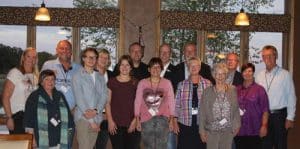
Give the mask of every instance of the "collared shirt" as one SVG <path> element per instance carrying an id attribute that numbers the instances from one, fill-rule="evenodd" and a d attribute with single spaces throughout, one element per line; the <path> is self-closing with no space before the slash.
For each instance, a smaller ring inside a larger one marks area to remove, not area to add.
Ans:
<path id="1" fill-rule="evenodd" d="M 165 73 L 169 70 L 167 69 L 170 64 L 170 60 L 165 66 L 164 64 L 164 68 L 161 72 L 160 77 L 164 77 Z"/>
<path id="2" fill-rule="evenodd" d="M 190 74 L 190 71 L 189 73 L 187 62 L 184 62 L 184 68 L 185 74 L 184 72 L 185 76 L 185 79 L 188 79 Z"/>
<path id="3" fill-rule="evenodd" d="M 238 134 L 240 136 L 250 136 L 259 135 L 260 130 L 262 122 L 263 113 L 269 111 L 269 106 L 268 97 L 266 92 L 264 88 L 260 85 L 254 82 L 250 85 L 251 86 L 245 87 L 242 85 L 237 86 L 238 101 L 240 109 L 241 121 L 241 126 L 240 130 Z"/>
<path id="4" fill-rule="evenodd" d="M 54 71 L 56 76 L 56 80 L 55 85 L 56 89 L 62 92 L 66 98 L 66 99 L 71 110 L 75 107 L 75 102 L 73 92 L 71 88 L 71 80 L 73 75 L 81 66 L 77 64 L 73 63 L 71 65 L 71 69 L 68 70 L 64 70 L 63 65 L 60 63 L 58 57 L 57 59 L 48 61 L 43 64 L 42 70 L 44 70 L 49 69 Z"/>
<path id="5" fill-rule="evenodd" d="M 226 80 L 226 83 L 232 85 L 234 77 L 236 71 L 232 71 L 234 72 L 230 72 L 229 71 L 228 76 Z"/>
<path id="6" fill-rule="evenodd" d="M 191 80 L 190 79 L 186 79 L 178 84 L 178 87 L 176 92 L 175 101 L 176 102 L 175 109 L 175 116 L 178 117 L 178 121 L 183 124 L 187 126 L 191 126 L 192 124 L 192 106 L 193 88 L 193 84 Z M 198 84 L 197 95 L 198 93 L 198 108 L 200 105 L 200 109 L 201 107 L 200 103 L 201 99 L 204 89 L 212 85 L 210 81 L 200 76 L 200 81 Z M 199 123 L 198 119 L 197 121 L 197 125 Z"/>
<path id="7" fill-rule="evenodd" d="M 269 72 L 265 69 L 260 72 L 256 75 L 256 82 L 264 87 L 268 95 L 270 107 L 270 110 L 274 110 L 281 109 L 286 107 L 287 109 L 287 119 L 290 120 L 294 120 L 296 107 L 296 100 L 294 84 L 292 78 L 290 74 L 287 70 L 283 69 L 278 66 L 276 66 Z"/>

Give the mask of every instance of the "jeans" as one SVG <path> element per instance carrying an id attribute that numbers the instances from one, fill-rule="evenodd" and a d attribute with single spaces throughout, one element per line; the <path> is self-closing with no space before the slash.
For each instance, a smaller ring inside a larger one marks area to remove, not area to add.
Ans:
<path id="1" fill-rule="evenodd" d="M 177 148 L 176 145 L 177 145 L 176 142 L 176 134 L 173 132 L 169 132 L 168 138 L 167 149 L 176 149 Z"/>

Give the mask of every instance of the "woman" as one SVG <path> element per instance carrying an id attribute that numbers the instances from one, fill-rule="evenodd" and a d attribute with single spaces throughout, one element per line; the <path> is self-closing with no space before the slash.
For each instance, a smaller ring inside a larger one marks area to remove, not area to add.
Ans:
<path id="1" fill-rule="evenodd" d="M 241 127 L 239 132 L 235 139 L 236 149 L 258 149 L 262 148 L 262 141 L 261 137 L 265 137 L 267 133 L 268 115 L 269 107 L 268 98 L 267 94 L 264 88 L 256 83 L 253 76 L 255 71 L 255 67 L 252 63 L 248 63 L 243 65 L 241 70 L 243 78 L 244 79 L 243 84 L 238 86 L 237 89 L 238 97 L 238 101 L 240 109 L 241 123 Z"/>
<path id="2" fill-rule="evenodd" d="M 107 97 L 107 89 L 105 81 L 103 76 L 101 76 L 98 72 L 94 70 L 97 60 L 98 56 L 98 52 L 93 48 L 86 48 L 82 53 L 81 58 L 83 67 L 73 75 L 72 82 L 72 87 L 75 99 L 76 106 L 74 116 L 75 123 L 76 127 L 78 144 L 80 149 L 92 149 L 95 145 L 98 134 L 100 130 L 100 124 L 102 121 L 102 112 L 106 103 Z"/>
<path id="3" fill-rule="evenodd" d="M 98 57 L 96 66 L 96 70 L 98 71 L 100 75 L 104 77 L 106 84 L 110 78 L 113 77 L 113 72 L 109 70 L 108 69 L 111 63 L 110 55 L 109 51 L 105 49 L 102 49 L 98 51 Z M 100 131 L 98 134 L 98 135 L 95 147 L 98 149 L 105 149 L 107 145 L 107 142 L 109 138 L 108 127 L 108 123 L 105 117 L 105 113 L 103 111 L 104 116 L 104 119 L 100 125 Z"/>
<path id="4" fill-rule="evenodd" d="M 175 122 L 174 121 L 175 126 L 174 128 L 176 133 L 178 134 L 178 149 L 183 149 L 187 148 L 192 149 L 205 149 L 205 144 L 200 140 L 199 129 L 198 111 L 198 107 L 200 107 L 201 96 L 205 88 L 211 86 L 211 82 L 198 74 L 201 68 L 201 59 L 193 57 L 188 60 L 188 69 L 190 73 L 189 78 L 179 83 L 177 89 L 175 100 L 176 100 L 176 104 L 175 109 L 177 118 Z M 177 122 L 178 119 L 178 124 Z"/>
<path id="5" fill-rule="evenodd" d="M 169 130 L 172 130 L 172 119 L 174 115 L 174 105 L 175 107 L 174 99 L 174 95 L 172 85 L 170 81 L 159 76 L 163 68 L 162 62 L 160 58 L 154 57 L 149 62 L 148 66 L 148 70 L 150 73 L 150 77 L 143 79 L 139 82 L 136 94 L 134 110 L 135 115 L 137 122 L 137 130 L 141 131 L 142 135 L 142 139 L 145 149 L 167 149 L 167 141 Z"/>
<path id="6" fill-rule="evenodd" d="M 98 57 L 96 66 L 96 70 L 101 74 L 99 75 L 103 75 L 105 79 L 106 83 L 112 76 L 113 78 L 113 72 L 109 70 L 108 69 L 108 68 L 111 64 L 110 54 L 108 50 L 104 49 L 100 49 L 98 53 Z"/>
<path id="7" fill-rule="evenodd" d="M 74 125 L 71 113 L 65 98 L 63 94 L 55 89 L 55 73 L 51 70 L 45 70 L 41 72 L 39 80 L 39 88 L 30 94 L 26 103 L 24 121 L 24 125 L 28 133 L 34 134 L 33 147 L 44 148 L 71 148 L 71 139 L 73 127 Z"/>
<path id="8" fill-rule="evenodd" d="M 114 149 L 138 149 L 140 142 L 140 133 L 136 132 L 135 131 L 136 124 L 136 120 L 134 116 L 134 102 L 137 86 L 138 81 L 132 77 L 132 72 L 133 64 L 132 60 L 129 55 L 124 55 L 120 58 L 116 67 L 117 77 L 113 78 L 108 81 L 109 95 L 108 102 L 106 105 L 106 112 L 108 123 L 108 128 L 110 135 L 111 142 Z"/>
<path id="9" fill-rule="evenodd" d="M 228 72 L 227 66 L 223 63 L 219 63 L 214 65 L 213 70 L 213 76 L 216 82 L 216 85 L 209 87 L 205 89 L 202 96 L 201 107 L 199 108 L 200 112 L 199 117 L 200 115 L 200 123 L 199 128 L 202 141 L 207 143 L 207 149 L 231 149 L 232 145 L 233 137 L 238 133 L 240 126 L 240 121 L 239 108 L 237 100 L 237 95 L 235 87 L 225 83 Z"/>
<path id="10" fill-rule="evenodd" d="M 7 127 L 9 130 L 10 134 L 18 134 L 25 133 L 25 130 L 23 126 L 23 121 L 24 115 L 25 105 L 27 98 L 30 94 L 36 87 L 38 80 L 37 57 L 37 51 L 33 48 L 27 48 L 22 54 L 19 67 L 14 68 L 10 70 L 5 81 L 2 95 L 4 111 L 5 111 L 7 118 Z"/>

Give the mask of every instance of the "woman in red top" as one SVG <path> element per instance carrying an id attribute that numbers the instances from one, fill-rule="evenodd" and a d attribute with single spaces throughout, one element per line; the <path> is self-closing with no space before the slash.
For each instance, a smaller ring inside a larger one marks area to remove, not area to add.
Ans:
<path id="1" fill-rule="evenodd" d="M 123 55 L 120 59 L 116 67 L 117 72 L 117 76 L 115 78 L 111 78 L 108 82 L 108 87 L 109 91 L 108 102 L 106 106 L 106 112 L 108 123 L 108 128 L 110 135 L 111 142 L 114 149 L 135 149 L 139 148 L 140 140 L 140 133 L 137 131 L 135 131 L 136 123 L 134 116 L 134 103 L 137 86 L 138 81 L 131 76 L 132 72 L 133 64 L 132 60 L 129 55 Z"/>

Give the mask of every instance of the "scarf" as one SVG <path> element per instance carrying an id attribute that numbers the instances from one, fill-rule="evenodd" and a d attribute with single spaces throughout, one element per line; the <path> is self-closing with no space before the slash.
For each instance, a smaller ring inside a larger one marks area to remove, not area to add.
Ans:
<path id="1" fill-rule="evenodd" d="M 38 99 L 37 112 L 38 132 L 39 136 L 38 145 L 39 143 L 39 148 L 48 148 L 49 146 L 49 138 L 51 138 L 52 137 L 48 137 L 48 123 L 49 119 L 48 116 L 47 103 L 45 99 L 40 95 L 39 95 Z M 69 136 L 68 127 L 68 120 L 69 122 L 68 116 L 68 112 L 67 107 L 63 101 L 62 97 L 60 97 L 59 102 L 60 122 L 61 127 L 60 130 L 60 144 L 61 148 L 68 148 L 68 144 L 69 144 L 68 140 Z"/>

